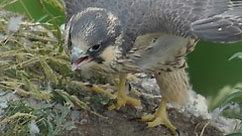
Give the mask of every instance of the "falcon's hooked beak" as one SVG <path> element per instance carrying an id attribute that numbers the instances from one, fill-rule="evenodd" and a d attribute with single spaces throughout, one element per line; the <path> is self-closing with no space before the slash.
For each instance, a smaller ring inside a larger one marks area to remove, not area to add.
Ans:
<path id="1" fill-rule="evenodd" d="M 85 53 L 81 50 L 77 48 L 73 48 L 72 50 L 71 59 L 71 65 L 72 71 L 74 71 L 80 68 L 81 66 L 86 64 L 92 61 L 93 59 L 93 58 Z"/>

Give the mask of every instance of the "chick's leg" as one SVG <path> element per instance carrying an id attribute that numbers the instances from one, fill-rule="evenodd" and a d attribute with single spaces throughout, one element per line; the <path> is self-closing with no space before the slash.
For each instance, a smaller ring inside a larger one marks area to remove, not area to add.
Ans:
<path id="1" fill-rule="evenodd" d="M 167 102 L 173 102 L 179 105 L 184 103 L 187 95 L 187 91 L 189 87 L 187 74 L 186 73 L 184 69 L 180 69 L 170 72 L 165 72 L 161 71 L 161 72 L 154 73 L 156 79 L 161 91 L 162 99 L 160 104 L 159 107 L 154 114 L 152 114 L 146 115 L 142 117 L 142 121 L 148 122 L 148 127 L 152 127 L 160 125 L 164 125 L 166 127 L 174 134 L 176 134 L 176 128 L 170 121 L 167 114 L 166 107 Z"/>
<path id="2" fill-rule="evenodd" d="M 125 104 L 130 105 L 135 107 L 140 105 L 141 105 L 141 104 L 140 100 L 136 99 L 131 97 L 126 94 L 126 80 L 127 74 L 120 74 L 119 77 L 118 89 L 117 94 L 117 102 L 109 107 L 109 110 L 118 109 L 122 108 L 120 107 L 127 105 Z"/>

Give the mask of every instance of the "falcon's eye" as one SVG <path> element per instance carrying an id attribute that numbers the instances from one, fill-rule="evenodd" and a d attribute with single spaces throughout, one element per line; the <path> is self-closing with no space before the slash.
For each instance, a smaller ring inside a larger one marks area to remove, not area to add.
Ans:
<path id="1" fill-rule="evenodd" d="M 98 51 L 100 49 L 101 45 L 102 44 L 97 44 L 95 45 L 90 48 L 89 49 L 90 52 Z"/>

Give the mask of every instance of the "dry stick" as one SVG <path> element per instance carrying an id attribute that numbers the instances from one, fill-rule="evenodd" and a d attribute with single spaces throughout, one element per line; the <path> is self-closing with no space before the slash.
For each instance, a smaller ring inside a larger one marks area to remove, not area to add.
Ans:
<path id="1" fill-rule="evenodd" d="M 200 134 L 200 136 L 203 136 L 203 134 L 207 126 L 209 125 L 210 121 L 207 121 L 207 122 L 204 126 Z"/>

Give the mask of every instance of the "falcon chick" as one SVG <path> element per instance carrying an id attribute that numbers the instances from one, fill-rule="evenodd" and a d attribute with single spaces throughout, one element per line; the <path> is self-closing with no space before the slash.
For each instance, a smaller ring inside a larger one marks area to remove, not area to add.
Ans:
<path id="1" fill-rule="evenodd" d="M 68 21 L 66 28 L 67 32 L 66 39 L 67 46 L 71 56 L 71 62 L 73 70 L 78 69 L 88 69 L 92 67 L 99 67 L 104 71 L 115 75 L 119 75 L 120 80 L 118 86 L 117 103 L 112 107 L 118 109 L 127 104 L 135 106 L 140 105 L 140 101 L 129 96 L 125 92 L 125 88 L 126 77 L 128 73 L 135 73 L 142 72 L 154 74 L 161 91 L 162 99 L 158 109 L 154 114 L 142 116 L 142 120 L 148 122 L 148 126 L 152 127 L 163 124 L 175 135 L 176 129 L 167 117 L 166 106 L 167 102 L 173 102 L 178 104 L 182 104 L 187 100 L 188 81 L 185 69 L 186 65 L 185 56 L 192 51 L 199 39 L 215 42 L 225 43 L 241 41 L 241 1 L 219 0 L 88 0 L 65 0 L 65 8 Z"/>

